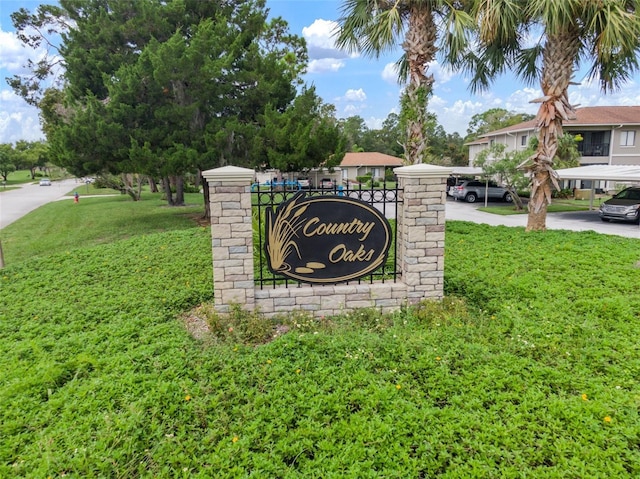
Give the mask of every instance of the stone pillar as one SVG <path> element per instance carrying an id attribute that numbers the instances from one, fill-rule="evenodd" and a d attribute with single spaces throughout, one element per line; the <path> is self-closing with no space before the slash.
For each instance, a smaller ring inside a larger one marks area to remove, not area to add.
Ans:
<path id="1" fill-rule="evenodd" d="M 423 299 L 442 299 L 444 295 L 444 262 L 445 226 L 446 182 L 453 169 L 445 167 L 423 164 L 394 168 L 404 200 L 399 206 L 397 221 L 398 235 L 398 259 L 402 274 L 402 280 L 407 286 L 407 303 L 416 303 Z"/>
<path id="2" fill-rule="evenodd" d="M 232 304 L 237 304 L 246 310 L 255 310 L 252 217 L 251 196 L 251 185 L 255 174 L 254 170 L 231 166 L 204 171 L 202 174 L 207 182 L 210 194 L 212 245 L 213 259 L 214 299 L 215 309 L 220 312 L 228 312 Z"/>

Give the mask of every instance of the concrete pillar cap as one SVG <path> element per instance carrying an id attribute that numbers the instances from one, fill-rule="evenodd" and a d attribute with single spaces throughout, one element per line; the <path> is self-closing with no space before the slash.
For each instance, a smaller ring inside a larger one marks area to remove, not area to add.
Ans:
<path id="1" fill-rule="evenodd" d="M 452 172 L 453 168 L 427 164 L 417 164 L 415 165 L 405 166 L 394 168 L 394 172 L 397 177 L 410 178 L 437 178 L 449 176 Z"/>
<path id="2" fill-rule="evenodd" d="M 245 181 L 249 182 L 253 180 L 255 173 L 254 169 L 249 169 L 231 165 L 204 171 L 202 172 L 202 176 L 208 181 L 226 181 L 230 182 Z"/>

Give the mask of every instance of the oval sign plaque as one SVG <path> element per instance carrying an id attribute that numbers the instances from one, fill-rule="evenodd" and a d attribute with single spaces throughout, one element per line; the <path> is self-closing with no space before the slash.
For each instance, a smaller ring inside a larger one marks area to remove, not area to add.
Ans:
<path id="1" fill-rule="evenodd" d="M 374 207 L 362 201 L 342 196 L 320 196 L 308 197 L 304 192 L 295 196 L 290 200 L 279 205 L 275 211 L 268 209 L 265 230 L 265 245 L 268 267 L 273 273 L 308 283 L 335 283 L 353 280 L 371 273 L 385 263 L 391 242 L 391 228 L 386 218 Z"/>

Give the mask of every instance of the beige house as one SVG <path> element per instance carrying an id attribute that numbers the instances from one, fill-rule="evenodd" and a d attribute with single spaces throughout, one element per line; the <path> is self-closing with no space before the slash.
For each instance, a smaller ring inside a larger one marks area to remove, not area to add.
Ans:
<path id="1" fill-rule="evenodd" d="M 576 113 L 576 119 L 563 122 L 563 130 L 574 135 L 581 134 L 582 140 L 578 145 L 578 149 L 582 155 L 579 161 L 581 166 L 598 164 L 611 165 L 640 165 L 640 106 L 604 106 L 577 108 Z M 505 128 L 487 133 L 480 138 L 467 144 L 469 148 L 469 166 L 474 166 L 474 160 L 482 150 L 486 149 L 495 143 L 501 143 L 507 145 L 507 151 L 516 151 L 526 149 L 530 138 L 536 135 L 534 127 L 535 119 Z"/>
<path id="2" fill-rule="evenodd" d="M 374 180 L 380 180 L 384 178 L 386 168 L 387 169 L 404 166 L 403 160 L 400 158 L 376 152 L 347 152 L 340 164 L 340 168 L 342 172 L 342 180 L 344 184 L 350 181 L 355 182 L 357 177 L 371 173 Z"/>

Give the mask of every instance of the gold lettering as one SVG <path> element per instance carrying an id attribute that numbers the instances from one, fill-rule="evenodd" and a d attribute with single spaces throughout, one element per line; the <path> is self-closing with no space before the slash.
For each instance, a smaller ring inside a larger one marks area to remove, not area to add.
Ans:
<path id="1" fill-rule="evenodd" d="M 357 252 L 355 252 L 346 248 L 345 244 L 339 244 L 330 251 L 329 256 L 329 261 L 333 263 L 344 262 L 369 261 L 372 259 L 374 252 L 373 248 L 367 252 L 361 244 Z"/>
<path id="2" fill-rule="evenodd" d="M 315 233 L 313 232 L 309 233 L 307 230 L 309 227 L 319 222 L 319 218 L 315 217 L 310 219 L 309 219 L 303 228 L 303 234 L 308 237 L 312 237 Z"/>
<path id="3" fill-rule="evenodd" d="M 339 244 L 330 251 L 329 256 L 329 261 L 333 263 L 337 263 L 342 260 L 343 256 L 342 257 L 343 253 L 341 254 L 337 257 L 337 258 L 333 256 L 338 253 L 338 252 L 342 250 L 342 251 L 346 250 L 346 248 L 344 244 Z"/>
<path id="4" fill-rule="evenodd" d="M 349 234 L 361 234 L 358 241 L 365 241 L 375 226 L 375 222 L 363 222 L 359 219 L 355 219 L 351 222 L 339 223 L 320 223 L 320 219 L 317 217 L 309 219 L 303 228 L 303 234 L 307 237 L 326 235 Z"/>

